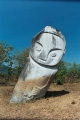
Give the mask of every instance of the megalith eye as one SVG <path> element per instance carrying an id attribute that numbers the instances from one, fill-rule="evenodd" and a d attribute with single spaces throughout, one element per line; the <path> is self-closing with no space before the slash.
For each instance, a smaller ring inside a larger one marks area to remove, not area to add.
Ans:
<path id="1" fill-rule="evenodd" d="M 41 50 L 42 52 L 42 47 L 43 49 L 42 45 L 41 45 L 38 43 L 36 43 L 35 46 L 36 51 L 40 52 Z"/>
<path id="2" fill-rule="evenodd" d="M 37 46 L 36 45 L 36 50 L 39 51 L 41 51 L 41 48 Z"/>
<path id="3" fill-rule="evenodd" d="M 56 53 L 52 53 L 51 56 L 52 57 L 56 57 Z"/>

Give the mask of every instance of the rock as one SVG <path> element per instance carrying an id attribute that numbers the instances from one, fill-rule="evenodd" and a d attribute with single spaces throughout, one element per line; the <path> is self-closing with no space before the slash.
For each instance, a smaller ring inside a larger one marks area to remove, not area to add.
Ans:
<path id="1" fill-rule="evenodd" d="M 66 44 L 64 36 L 62 35 L 60 31 L 55 29 L 50 26 L 46 26 L 44 29 L 35 36 L 34 37 L 32 41 L 32 45 L 30 50 L 29 57 L 27 60 L 27 62 L 19 77 L 19 79 L 14 89 L 12 97 L 10 101 L 11 103 L 15 103 L 24 102 L 31 100 L 38 99 L 44 96 L 47 90 L 51 83 L 51 76 L 55 74 L 58 70 L 56 66 L 58 64 L 62 57 L 65 52 L 65 48 Z"/>

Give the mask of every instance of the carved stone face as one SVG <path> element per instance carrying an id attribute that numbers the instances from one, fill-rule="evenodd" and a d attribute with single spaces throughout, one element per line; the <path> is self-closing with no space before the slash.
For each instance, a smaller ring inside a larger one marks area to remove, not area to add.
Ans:
<path id="1" fill-rule="evenodd" d="M 30 52 L 30 56 L 37 62 L 41 64 L 49 66 L 53 66 L 57 64 L 61 59 L 65 51 L 65 40 L 60 37 L 60 36 L 53 34 L 50 32 L 43 32 L 45 31 L 41 32 L 34 37 L 32 45 Z M 53 29 L 52 27 L 51 29 Z"/>

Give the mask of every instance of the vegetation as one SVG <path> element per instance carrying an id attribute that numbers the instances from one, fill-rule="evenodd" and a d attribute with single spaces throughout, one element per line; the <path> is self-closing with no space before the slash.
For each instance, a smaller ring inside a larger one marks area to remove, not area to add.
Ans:
<path id="1" fill-rule="evenodd" d="M 76 82 L 80 82 L 80 64 L 75 63 L 77 62 L 72 63 L 72 64 L 64 61 L 60 61 L 60 63 L 58 65 L 58 71 L 56 75 L 56 80 L 57 84 L 61 84 L 60 85 L 66 82 L 71 82 L 69 83 Z"/>
<path id="2" fill-rule="evenodd" d="M 28 48 L 20 52 L 16 51 L 15 53 L 13 52 L 14 48 L 11 46 L 3 42 L 1 42 L 0 45 L 0 76 L 2 80 L 2 75 L 5 80 L 5 82 L 7 82 L 13 78 L 18 78 L 19 75 L 21 71 L 23 66 L 25 63 L 27 56 L 28 58 L 29 49 Z"/>
<path id="3" fill-rule="evenodd" d="M 28 58 L 29 52 L 29 48 L 25 48 L 27 49 L 20 51 L 22 52 L 16 51 L 15 53 L 12 51 L 15 49 L 11 46 L 3 42 L 1 42 L 0 45 L 0 75 L 1 79 L 3 77 L 5 79 L 5 83 L 6 82 L 10 80 L 12 80 L 12 78 L 16 78 L 17 79 L 26 61 L 27 56 Z M 58 67 L 58 71 L 55 76 L 55 80 L 54 80 L 57 84 L 61 85 L 66 82 L 80 82 L 80 64 L 75 63 L 77 62 L 71 63 L 69 63 L 62 60 L 57 66 Z"/>

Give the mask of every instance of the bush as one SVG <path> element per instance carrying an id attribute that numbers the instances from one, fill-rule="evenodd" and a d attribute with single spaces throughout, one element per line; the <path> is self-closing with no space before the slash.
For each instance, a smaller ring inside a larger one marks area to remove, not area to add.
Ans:
<path id="1" fill-rule="evenodd" d="M 63 85 L 63 80 L 59 79 L 57 81 L 57 85 Z"/>

